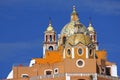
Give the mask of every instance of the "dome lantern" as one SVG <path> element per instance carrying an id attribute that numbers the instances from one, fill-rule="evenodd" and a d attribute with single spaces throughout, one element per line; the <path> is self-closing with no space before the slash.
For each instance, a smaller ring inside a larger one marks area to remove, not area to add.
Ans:
<path id="1" fill-rule="evenodd" d="M 71 16 L 71 21 L 78 21 L 79 20 L 78 15 L 76 11 L 76 7 L 74 6 L 73 5 L 73 10 Z"/>
<path id="2" fill-rule="evenodd" d="M 50 18 L 49 23 L 47 30 L 48 31 L 53 31 L 54 30 L 52 26 L 52 22 Z"/>
<path id="3" fill-rule="evenodd" d="M 91 20 L 89 23 L 88 30 L 92 32 L 94 32 L 94 29 L 92 25 Z"/>

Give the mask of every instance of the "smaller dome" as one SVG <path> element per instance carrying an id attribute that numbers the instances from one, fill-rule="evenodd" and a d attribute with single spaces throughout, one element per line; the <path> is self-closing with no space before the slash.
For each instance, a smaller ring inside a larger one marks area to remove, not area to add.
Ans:
<path id="1" fill-rule="evenodd" d="M 47 31 L 52 31 L 53 29 L 53 27 L 49 25 L 47 29 Z"/>
<path id="2" fill-rule="evenodd" d="M 88 29 L 89 31 L 93 31 L 94 33 L 94 28 L 93 28 L 91 23 L 90 22 Z"/>
<path id="3" fill-rule="evenodd" d="M 52 22 L 50 18 L 49 23 L 47 30 L 48 31 L 53 31 L 54 30 L 52 26 Z"/>

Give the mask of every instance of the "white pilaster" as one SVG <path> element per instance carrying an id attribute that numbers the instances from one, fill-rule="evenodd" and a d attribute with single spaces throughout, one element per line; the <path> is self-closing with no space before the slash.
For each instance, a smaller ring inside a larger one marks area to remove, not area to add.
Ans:
<path id="1" fill-rule="evenodd" d="M 72 58 L 74 58 L 74 48 L 72 48 Z"/>
<path id="2" fill-rule="evenodd" d="M 117 66 L 116 65 L 112 65 L 111 68 L 111 76 L 117 77 L 118 76 L 117 73 Z"/>
<path id="3" fill-rule="evenodd" d="M 69 75 L 68 76 L 66 72 L 66 80 L 70 80 L 70 76 Z"/>
<path id="4" fill-rule="evenodd" d="M 88 47 L 86 47 L 86 57 L 88 60 L 89 56 L 88 51 Z"/>
<path id="5" fill-rule="evenodd" d="M 45 56 L 45 46 L 43 46 L 43 59 Z"/>
<path id="6" fill-rule="evenodd" d="M 98 44 L 96 44 L 96 50 L 99 50 Z"/>

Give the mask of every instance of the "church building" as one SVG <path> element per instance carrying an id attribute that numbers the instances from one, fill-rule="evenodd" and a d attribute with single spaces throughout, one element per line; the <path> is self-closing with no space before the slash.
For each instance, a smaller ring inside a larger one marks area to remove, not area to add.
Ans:
<path id="1" fill-rule="evenodd" d="M 78 16 L 75 6 L 73 6 L 73 8 L 72 12 L 70 16 L 70 22 L 69 22 L 62 28 L 61 32 L 58 36 L 58 38 L 56 38 L 56 34 L 57 35 L 52 24 L 51 20 L 50 20 L 47 28 L 45 32 L 44 32 L 43 51 L 43 57 L 41 58 L 34 58 L 30 61 L 30 65 L 28 66 L 13 66 L 12 69 L 7 78 L 7 80 L 119 80 L 117 73 L 117 65 L 114 63 L 108 61 L 107 58 L 107 52 L 104 50 L 99 50 L 99 46 L 98 44 L 96 31 L 90 20 L 88 27 L 87 25 L 87 27 L 82 24 Z"/>

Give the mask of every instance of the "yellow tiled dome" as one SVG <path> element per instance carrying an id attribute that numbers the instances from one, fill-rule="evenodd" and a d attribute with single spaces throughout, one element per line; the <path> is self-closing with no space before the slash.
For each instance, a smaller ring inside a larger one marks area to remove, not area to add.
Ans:
<path id="1" fill-rule="evenodd" d="M 81 43 L 85 45 L 87 45 L 91 43 L 91 40 L 89 36 L 82 34 L 75 34 L 69 37 L 68 38 L 66 42 L 66 46 L 70 44 L 71 45 L 75 45 L 79 43 Z"/>
<path id="2" fill-rule="evenodd" d="M 77 22 L 72 21 L 70 22 L 64 26 L 61 32 L 61 34 L 67 34 L 65 35 L 69 36 L 73 35 L 75 32 L 75 27 L 76 23 L 78 24 L 79 22 L 80 27 L 79 25 L 80 29 L 81 34 L 82 33 L 86 32 L 86 27 L 83 25 L 78 21 Z"/>

